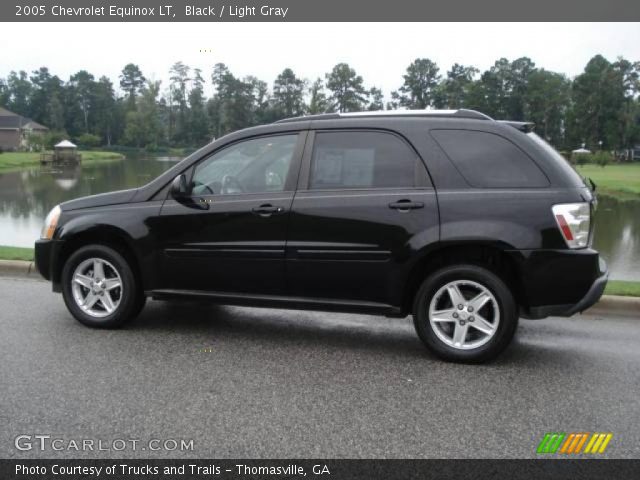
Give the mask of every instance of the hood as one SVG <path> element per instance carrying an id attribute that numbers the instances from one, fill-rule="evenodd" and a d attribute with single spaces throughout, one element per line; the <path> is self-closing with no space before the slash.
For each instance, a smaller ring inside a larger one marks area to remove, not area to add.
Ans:
<path id="1" fill-rule="evenodd" d="M 88 196 L 67 201 L 60 204 L 61 209 L 64 211 L 96 207 L 128 203 L 135 195 L 138 189 L 126 189 L 128 190 L 123 190 Z"/>

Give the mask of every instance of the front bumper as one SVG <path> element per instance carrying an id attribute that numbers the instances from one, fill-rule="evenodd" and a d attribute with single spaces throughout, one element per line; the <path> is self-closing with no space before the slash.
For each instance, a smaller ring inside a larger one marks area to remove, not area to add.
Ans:
<path id="1" fill-rule="evenodd" d="M 557 250 L 519 251 L 517 255 L 513 251 L 522 281 L 522 288 L 520 292 L 521 314 L 522 318 L 539 319 L 551 316 L 568 317 L 587 309 L 597 302 L 604 292 L 608 279 L 608 270 L 605 262 L 594 249 L 581 249 L 579 250 Z"/>
<path id="2" fill-rule="evenodd" d="M 57 260 L 62 247 L 63 242 L 58 240 L 52 240 L 40 239 L 35 242 L 35 265 L 40 274 L 46 279 L 53 282 L 54 290 L 59 283 L 59 273 L 56 268 L 57 264 Z"/>

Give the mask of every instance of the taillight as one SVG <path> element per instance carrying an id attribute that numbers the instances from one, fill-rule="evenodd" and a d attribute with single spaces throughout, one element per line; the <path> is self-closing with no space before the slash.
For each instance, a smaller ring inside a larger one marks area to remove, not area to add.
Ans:
<path id="1" fill-rule="evenodd" d="M 568 247 L 573 249 L 586 247 L 588 245 L 590 228 L 590 206 L 588 202 L 582 203 L 560 204 L 552 206 L 552 211 L 557 224 Z"/>

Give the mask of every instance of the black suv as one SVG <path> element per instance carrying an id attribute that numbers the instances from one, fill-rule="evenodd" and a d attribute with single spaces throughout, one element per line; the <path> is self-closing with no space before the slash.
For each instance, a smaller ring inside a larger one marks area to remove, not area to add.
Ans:
<path id="1" fill-rule="evenodd" d="M 519 317 L 570 316 L 591 306 L 600 298 L 607 281 L 606 265 L 591 247 L 594 193 L 568 163 L 525 123 L 494 120 L 472 110 L 435 111 L 415 111 L 332 114 L 295 118 L 232 133 L 197 151 L 148 184 L 139 188 L 71 200 L 55 207 L 48 216 L 36 248 L 37 268 L 62 294 L 69 311 L 83 324 L 94 327 L 116 327 L 138 315 L 147 297 L 162 299 L 193 297 L 228 304 L 380 314 L 402 317 L 412 313 L 417 333 L 430 350 L 444 359 L 473 362 L 488 360 L 504 349 L 513 337 Z"/>

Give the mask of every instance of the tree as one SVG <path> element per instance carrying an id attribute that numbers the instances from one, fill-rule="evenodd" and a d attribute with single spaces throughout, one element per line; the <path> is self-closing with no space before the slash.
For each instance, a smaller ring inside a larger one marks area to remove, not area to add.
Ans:
<path id="1" fill-rule="evenodd" d="M 132 63 L 128 63 L 123 69 L 120 76 L 120 86 L 128 95 L 128 105 L 129 109 L 135 108 L 135 100 L 136 96 L 141 90 L 144 87 L 146 80 L 138 66 Z"/>
<path id="2" fill-rule="evenodd" d="M 29 102 L 32 91 L 32 86 L 25 71 L 21 71 L 17 73 L 15 71 L 11 71 L 7 80 L 7 86 L 9 97 L 8 108 L 15 113 L 25 116 L 29 116 Z"/>
<path id="3" fill-rule="evenodd" d="M 585 143 L 592 147 L 602 141 L 605 148 L 614 149 L 623 146 L 623 137 L 619 125 L 624 122 L 623 117 L 625 98 L 624 77 L 621 71 L 615 68 L 610 62 L 600 55 L 596 55 L 587 64 L 583 73 L 575 78 L 572 87 L 573 108 L 569 116 L 569 123 L 568 127 L 571 140 L 576 144 Z"/>
<path id="4" fill-rule="evenodd" d="M 77 105 L 82 115 L 83 124 L 83 133 L 89 133 L 89 116 L 93 107 L 94 99 L 95 85 L 94 76 L 86 71 L 82 70 L 71 76 L 68 86 L 72 94 L 73 100 Z"/>
<path id="5" fill-rule="evenodd" d="M 525 115 L 526 120 L 534 122 L 537 133 L 557 146 L 565 146 L 564 129 L 564 122 L 570 100 L 570 82 L 564 75 L 542 69 L 530 73 L 528 87 L 525 97 Z"/>
<path id="6" fill-rule="evenodd" d="M 528 86 L 529 77 L 535 69 L 535 65 L 528 57 L 522 57 L 511 62 L 505 58 L 498 59 L 491 68 L 482 74 L 481 79 L 484 102 L 484 112 L 497 119 L 524 120 L 525 112 L 525 99 Z"/>
<path id="7" fill-rule="evenodd" d="M 45 125 L 51 129 L 56 130 L 62 130 L 65 128 L 64 115 L 64 106 L 62 101 L 63 95 L 63 83 L 58 76 L 51 75 L 47 67 L 41 67 L 39 70 L 33 71 L 30 78 L 32 86 L 31 95 L 29 102 L 30 106 L 30 116 L 36 121 Z"/>
<path id="8" fill-rule="evenodd" d="M 4 106 L 9 104 L 10 94 L 10 92 L 6 81 L 2 78 L 0 78 L 0 106 Z"/>
<path id="9" fill-rule="evenodd" d="M 190 72 L 190 67 L 181 62 L 177 62 L 170 68 L 170 90 L 172 93 L 171 101 L 176 101 L 178 105 L 178 110 L 176 118 L 176 127 L 173 133 L 173 139 L 179 143 L 184 143 L 188 136 L 187 115 L 187 85 L 191 79 L 189 76 Z"/>
<path id="10" fill-rule="evenodd" d="M 422 58 L 416 60 L 408 67 L 405 75 L 403 75 L 404 81 L 403 85 L 399 88 L 399 101 L 400 105 L 412 109 L 424 109 L 433 105 L 437 86 L 440 78 L 439 73 L 439 67 L 429 59 Z"/>
<path id="11" fill-rule="evenodd" d="M 324 86 L 323 82 L 321 78 L 317 78 L 312 84 L 309 90 L 310 99 L 309 103 L 308 110 L 310 114 L 318 114 L 326 112 L 328 105 L 327 99 L 326 95 L 324 91 Z"/>
<path id="12" fill-rule="evenodd" d="M 475 76 L 479 73 L 478 69 L 471 66 L 465 66 L 455 63 L 447 73 L 447 77 L 441 84 L 441 88 L 437 90 L 436 96 L 437 98 L 436 103 L 439 108 L 456 109 L 464 107 L 470 95 Z"/>
<path id="13" fill-rule="evenodd" d="M 290 68 L 285 68 L 277 77 L 274 82 L 273 93 L 273 105 L 275 110 L 280 118 L 298 116 L 303 115 L 306 108 L 304 101 L 304 94 L 306 86 L 306 82 L 296 76 Z"/>
<path id="14" fill-rule="evenodd" d="M 617 72 L 622 81 L 622 87 L 624 94 L 624 109 L 622 113 L 622 122 L 620 123 L 621 137 L 620 141 L 622 148 L 627 148 L 633 146 L 640 137 L 640 114 L 638 98 L 640 91 L 640 61 L 632 62 L 620 57 L 613 64 L 613 69 Z"/>
<path id="15" fill-rule="evenodd" d="M 192 83 L 192 87 L 189 93 L 188 101 L 189 105 L 189 130 L 188 140 L 191 145 L 198 145 L 206 143 L 210 140 L 209 135 L 209 131 L 208 118 L 205 106 L 204 93 L 204 80 L 201 74 L 201 70 L 196 68 L 194 72 Z"/>
<path id="16" fill-rule="evenodd" d="M 126 126 L 124 134 L 125 139 L 128 144 L 139 148 L 144 147 L 150 149 L 155 149 L 161 142 L 163 134 L 159 113 L 157 101 L 160 89 L 161 82 L 157 81 L 153 82 L 149 81 L 144 88 L 140 89 L 140 94 L 136 102 L 136 108 L 127 112 L 126 117 Z"/>
<path id="17" fill-rule="evenodd" d="M 363 85 L 363 81 L 362 77 L 356 74 L 355 70 L 345 63 L 335 65 L 331 73 L 326 74 L 327 88 L 331 91 L 331 95 L 329 99 L 331 109 L 341 112 L 362 111 L 367 101 L 367 92 Z"/>
<path id="18" fill-rule="evenodd" d="M 372 87 L 369 92 L 369 95 L 371 99 L 369 104 L 367 110 L 371 111 L 384 110 L 384 96 L 382 90 L 375 87 Z"/>
<path id="19" fill-rule="evenodd" d="M 112 142 L 114 127 L 116 120 L 116 102 L 113 85 L 107 77 L 102 76 L 94 86 L 94 109 L 95 125 L 94 130 L 103 143 L 110 146 Z"/>
<path id="20" fill-rule="evenodd" d="M 216 118 L 214 124 L 216 137 L 232 131 L 252 125 L 255 118 L 256 88 L 262 87 L 250 78 L 246 81 L 236 78 L 223 63 L 215 64 L 212 76 L 212 82 L 217 91 L 211 103 L 215 106 Z"/>

